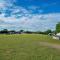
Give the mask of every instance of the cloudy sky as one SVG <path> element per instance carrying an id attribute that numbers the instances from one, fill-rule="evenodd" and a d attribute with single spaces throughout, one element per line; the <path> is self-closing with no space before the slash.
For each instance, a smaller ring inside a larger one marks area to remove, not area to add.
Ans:
<path id="1" fill-rule="evenodd" d="M 60 22 L 60 0 L 0 0 L 0 30 L 5 29 L 5 28 L 11 30 L 20 30 L 21 29 L 35 31 L 46 31 L 44 30 L 50 29 L 54 30 L 57 23 Z"/>

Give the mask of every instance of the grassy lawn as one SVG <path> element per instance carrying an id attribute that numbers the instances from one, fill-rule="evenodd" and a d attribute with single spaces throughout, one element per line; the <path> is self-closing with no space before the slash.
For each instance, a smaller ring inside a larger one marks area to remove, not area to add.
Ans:
<path id="1" fill-rule="evenodd" d="M 46 35 L 32 34 L 23 34 L 17 35 L 19 34 L 15 35 L 0 35 L 0 60 L 60 60 L 60 50 L 58 49 L 56 49 L 44 46 L 40 46 L 39 42 L 47 42 L 55 44 L 60 44 L 60 41 L 58 40 L 53 40 L 52 37 Z"/>

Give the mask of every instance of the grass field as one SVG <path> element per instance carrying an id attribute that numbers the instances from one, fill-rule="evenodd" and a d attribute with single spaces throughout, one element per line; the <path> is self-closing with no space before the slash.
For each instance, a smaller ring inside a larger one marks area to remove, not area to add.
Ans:
<path id="1" fill-rule="evenodd" d="M 60 41 L 58 40 L 53 40 L 52 37 L 46 35 L 32 34 L 19 34 L 21 35 L 18 34 L 16 35 L 0 35 L 0 60 L 60 60 L 60 49 L 57 49 L 46 46 L 42 46 L 38 43 L 42 42 L 46 42 L 54 44 L 60 44 Z"/>

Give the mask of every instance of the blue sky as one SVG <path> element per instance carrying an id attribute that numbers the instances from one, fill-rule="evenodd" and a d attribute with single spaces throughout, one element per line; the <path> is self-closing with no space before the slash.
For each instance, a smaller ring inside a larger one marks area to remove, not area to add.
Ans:
<path id="1" fill-rule="evenodd" d="M 6 29 L 4 28 L 11 30 L 20 30 L 21 29 L 35 31 L 44 31 L 48 29 L 54 30 L 57 23 L 60 22 L 60 0 L 0 0 L 0 31 L 2 29 Z"/>

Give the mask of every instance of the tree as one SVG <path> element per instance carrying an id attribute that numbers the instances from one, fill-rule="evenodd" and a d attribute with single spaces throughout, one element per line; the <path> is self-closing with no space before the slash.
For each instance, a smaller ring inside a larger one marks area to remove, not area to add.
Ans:
<path id="1" fill-rule="evenodd" d="M 20 32 L 24 32 L 24 30 L 20 30 Z"/>
<path id="2" fill-rule="evenodd" d="M 45 30 L 45 34 L 47 34 L 52 33 L 52 32 L 49 28 L 46 32 Z"/>
<path id="3" fill-rule="evenodd" d="M 30 31 L 27 31 L 25 33 L 30 34 L 34 33 Z"/>
<path id="4" fill-rule="evenodd" d="M 9 30 L 5 29 L 1 31 L 0 32 L 0 33 L 4 34 L 5 32 L 7 35 L 8 31 Z"/>
<path id="5" fill-rule="evenodd" d="M 56 32 L 60 32 L 60 22 L 56 24 Z"/>

